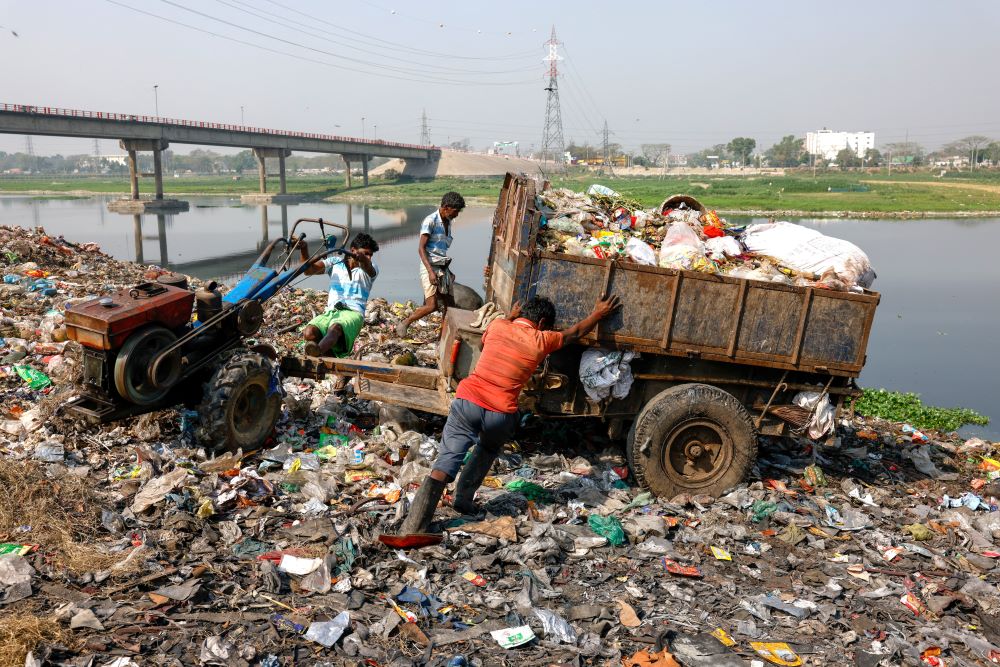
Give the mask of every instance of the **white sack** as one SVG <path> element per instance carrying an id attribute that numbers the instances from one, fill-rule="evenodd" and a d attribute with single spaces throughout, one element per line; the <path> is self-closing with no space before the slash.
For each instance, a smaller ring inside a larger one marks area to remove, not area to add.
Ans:
<path id="1" fill-rule="evenodd" d="M 773 257 L 783 265 L 798 271 L 821 275 L 831 270 L 844 281 L 869 288 L 875 277 L 868 257 L 859 247 L 845 240 L 827 236 L 817 231 L 787 222 L 750 225 L 742 236 L 743 243 L 750 252 Z"/>

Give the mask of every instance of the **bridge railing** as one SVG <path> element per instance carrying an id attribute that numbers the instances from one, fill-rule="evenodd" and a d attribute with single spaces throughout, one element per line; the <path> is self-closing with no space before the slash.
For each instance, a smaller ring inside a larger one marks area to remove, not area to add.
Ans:
<path id="1" fill-rule="evenodd" d="M 75 118 L 83 118 L 123 122 L 129 122 L 190 127 L 269 135 L 364 144 L 374 144 L 383 146 L 427 150 L 437 147 L 379 140 L 375 139 L 371 140 L 343 136 L 291 131 L 247 126 L 140 115 L 93 111 L 43 106 L 0 103 L 0 111 L 9 112 Z"/>

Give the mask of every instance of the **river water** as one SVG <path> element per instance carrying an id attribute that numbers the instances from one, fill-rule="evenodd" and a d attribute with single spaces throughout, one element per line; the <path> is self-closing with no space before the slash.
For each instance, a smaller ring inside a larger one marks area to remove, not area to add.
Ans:
<path id="1" fill-rule="evenodd" d="M 798 223 L 855 243 L 867 252 L 879 276 L 873 287 L 882 294 L 868 349 L 868 361 L 859 383 L 865 386 L 918 392 L 928 404 L 971 407 L 996 419 L 988 428 L 963 430 L 1000 440 L 1000 350 L 994 349 L 1000 329 L 1000 219 L 856 220 L 802 219 Z M 286 234 L 297 218 L 318 217 L 350 224 L 352 232 L 369 231 L 382 247 L 375 259 L 382 269 L 372 293 L 393 300 L 420 299 L 416 242 L 421 220 L 435 207 L 372 208 L 361 205 L 308 203 L 286 206 L 241 206 L 238 199 L 219 197 L 190 197 L 191 211 L 176 214 L 133 216 L 106 212 L 107 199 L 54 199 L 0 196 L 0 225 L 42 226 L 49 232 L 77 242 L 94 241 L 116 258 L 159 264 L 199 278 L 219 278 L 231 284 L 250 265 L 265 242 Z M 453 267 L 459 281 L 481 290 L 489 244 L 492 207 L 469 206 L 454 224 Z M 303 285 L 322 290 L 326 288 L 323 276 L 305 278 Z"/>

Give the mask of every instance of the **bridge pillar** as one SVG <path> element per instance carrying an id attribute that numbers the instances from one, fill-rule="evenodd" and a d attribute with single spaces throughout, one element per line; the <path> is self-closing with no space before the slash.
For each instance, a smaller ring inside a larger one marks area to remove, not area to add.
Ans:
<path id="1" fill-rule="evenodd" d="M 279 161 L 279 193 L 283 195 L 287 194 L 286 185 L 286 170 L 285 155 L 281 154 L 278 159 Z"/>
<path id="2" fill-rule="evenodd" d="M 297 195 L 287 195 L 285 158 L 291 154 L 291 150 L 280 148 L 253 148 L 252 151 L 258 165 L 259 181 L 259 193 L 241 195 L 241 202 L 249 204 L 295 203 L 298 199 Z M 279 165 L 279 192 L 274 194 L 267 194 L 267 177 L 266 158 L 277 158 Z"/>
<path id="3" fill-rule="evenodd" d="M 169 145 L 168 141 L 161 139 L 124 139 L 119 141 L 120 147 L 127 152 L 130 178 L 130 197 L 126 199 L 113 200 L 107 205 L 110 211 L 122 213 L 140 213 L 165 210 L 176 211 L 188 210 L 189 206 L 187 202 L 173 199 L 165 199 L 163 190 L 162 153 Z M 153 152 L 155 194 L 152 200 L 141 200 L 138 181 L 140 174 L 137 153 L 141 151 Z"/>
<path id="4" fill-rule="evenodd" d="M 362 157 L 363 186 L 368 187 L 369 183 L 368 165 L 369 161 L 369 157 L 366 155 Z"/>
<path id="5" fill-rule="evenodd" d="M 130 178 L 130 191 L 132 200 L 139 200 L 138 171 L 137 155 L 135 150 L 129 149 L 127 150 Z"/>
<path id="6" fill-rule="evenodd" d="M 352 187 L 351 162 L 347 155 L 342 156 L 346 166 L 345 171 L 345 185 L 348 189 Z"/>
<path id="7" fill-rule="evenodd" d="M 266 156 L 258 149 L 253 149 L 253 153 L 258 164 L 259 178 L 259 192 L 264 195 L 267 192 L 266 185 Z"/>
<path id="8" fill-rule="evenodd" d="M 155 200 L 163 200 L 163 182 L 161 150 L 153 149 L 154 171 L 155 195 Z"/>

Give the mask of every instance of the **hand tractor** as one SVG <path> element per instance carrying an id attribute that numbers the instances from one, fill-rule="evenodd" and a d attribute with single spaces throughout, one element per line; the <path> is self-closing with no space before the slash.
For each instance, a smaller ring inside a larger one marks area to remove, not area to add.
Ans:
<path id="1" fill-rule="evenodd" d="M 246 341 L 263 325 L 264 303 L 303 274 L 311 263 L 345 251 L 350 231 L 345 226 L 320 219 L 297 219 L 288 238 L 271 241 L 237 285 L 223 296 L 213 282 L 194 293 L 180 277 L 170 274 L 155 282 L 147 282 L 102 297 L 70 305 L 66 310 L 67 337 L 83 345 L 83 379 L 80 394 L 64 406 L 68 413 L 100 424 L 183 404 L 196 408 L 201 419 L 196 434 L 203 445 L 212 450 L 256 448 L 266 440 L 280 415 L 281 405 L 277 352 L 268 345 L 248 346 Z M 307 235 L 295 233 L 300 223 L 317 223 L 324 244 L 303 263 L 292 261 Z M 272 252 L 282 247 L 276 267 L 268 266 Z M 327 230 L 343 233 L 343 243 L 337 246 L 337 236 Z"/>

